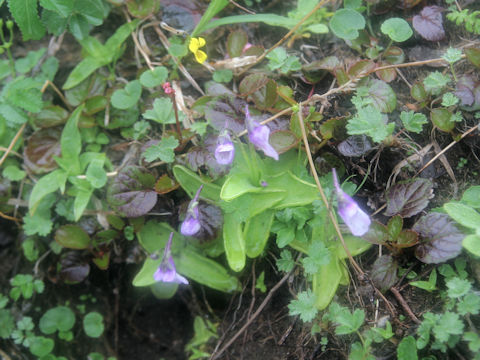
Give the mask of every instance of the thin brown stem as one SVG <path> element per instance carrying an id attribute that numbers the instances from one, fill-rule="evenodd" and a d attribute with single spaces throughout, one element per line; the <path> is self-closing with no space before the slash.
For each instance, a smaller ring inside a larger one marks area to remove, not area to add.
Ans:
<path id="1" fill-rule="evenodd" d="M 5 152 L 0 160 L 0 166 L 1 166 L 8 156 L 12 150 L 18 140 L 22 134 L 26 126 L 26 123 L 24 123 L 19 129 L 16 134 L 14 138 L 13 138 Z"/>

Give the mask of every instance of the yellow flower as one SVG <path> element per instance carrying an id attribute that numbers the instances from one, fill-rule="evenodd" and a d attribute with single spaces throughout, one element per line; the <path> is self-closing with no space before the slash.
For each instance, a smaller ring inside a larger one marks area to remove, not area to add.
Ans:
<path id="1" fill-rule="evenodd" d="M 206 45 L 206 43 L 204 38 L 200 37 L 198 38 L 191 38 L 189 45 L 189 49 L 195 56 L 196 61 L 202 64 L 207 58 L 207 54 L 203 51 L 198 49 Z"/>

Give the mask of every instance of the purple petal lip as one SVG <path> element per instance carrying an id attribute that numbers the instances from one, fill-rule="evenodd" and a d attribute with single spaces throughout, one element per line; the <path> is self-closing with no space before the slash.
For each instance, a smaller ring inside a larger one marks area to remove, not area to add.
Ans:
<path id="1" fill-rule="evenodd" d="M 225 165 L 232 163 L 235 154 L 235 150 L 234 145 L 230 137 L 227 132 L 227 134 L 218 136 L 217 145 L 215 149 L 215 158 L 218 164 Z"/>
<path id="2" fill-rule="evenodd" d="M 249 112 L 248 104 L 245 109 L 246 119 L 246 123 L 250 142 L 258 149 L 263 151 L 265 155 L 274 158 L 275 160 L 279 160 L 279 156 L 275 149 L 269 144 L 270 128 L 265 125 L 261 125 L 257 122 L 252 119 Z"/>
<path id="3" fill-rule="evenodd" d="M 181 226 L 181 231 L 182 235 L 187 236 L 192 236 L 196 234 L 201 228 L 200 222 L 198 219 L 198 215 L 196 218 L 192 213 L 188 212 L 186 217 Z M 196 209 L 197 211 L 198 213 L 198 209 Z"/>
<path id="4" fill-rule="evenodd" d="M 165 247 L 163 256 L 160 264 L 153 276 L 155 281 L 159 281 L 173 283 L 179 283 L 188 284 L 188 280 L 184 277 L 177 273 L 173 258 L 171 254 L 171 245 L 173 236 L 173 232 L 172 232 L 167 243 Z"/>
<path id="5" fill-rule="evenodd" d="M 333 176 L 335 189 L 337 194 L 338 202 L 338 213 L 353 235 L 357 236 L 361 236 L 365 234 L 369 229 L 371 222 L 370 218 L 358 205 L 353 199 L 340 188 L 337 177 L 336 170 L 332 169 Z"/>

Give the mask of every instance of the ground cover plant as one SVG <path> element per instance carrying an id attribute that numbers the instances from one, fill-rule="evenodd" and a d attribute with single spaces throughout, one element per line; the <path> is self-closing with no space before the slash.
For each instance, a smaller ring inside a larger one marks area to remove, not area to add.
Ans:
<path id="1" fill-rule="evenodd" d="M 480 65 L 480 4 L 466 0 L 304 0 L 280 1 L 84 0 L 0 0 L 0 277 L 0 356 L 4 359 L 344 359 L 479 359 L 480 195 L 479 173 Z"/>

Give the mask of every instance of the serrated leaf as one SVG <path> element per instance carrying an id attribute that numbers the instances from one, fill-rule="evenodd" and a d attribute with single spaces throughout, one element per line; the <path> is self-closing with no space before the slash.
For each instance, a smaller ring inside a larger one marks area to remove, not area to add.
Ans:
<path id="1" fill-rule="evenodd" d="M 417 360 L 418 358 L 416 346 L 416 341 L 414 337 L 412 336 L 406 336 L 408 337 L 403 338 L 401 342 L 398 344 L 397 351 L 397 359 L 400 360 Z"/>
<path id="2" fill-rule="evenodd" d="M 175 124 L 176 120 L 172 102 L 170 98 L 162 97 L 163 98 L 158 98 L 154 101 L 152 109 L 148 109 L 143 115 L 144 118 L 154 121 L 161 124 Z M 179 115 L 183 113 L 179 113 Z"/>
<path id="3" fill-rule="evenodd" d="M 445 32 L 443 27 L 442 12 L 445 10 L 437 6 L 428 6 L 423 8 L 419 15 L 416 15 L 413 17 L 412 24 L 414 28 L 421 36 L 427 40 L 432 41 L 438 41 L 442 40 L 445 36 Z"/>
<path id="4" fill-rule="evenodd" d="M 387 124 L 388 118 L 379 111 L 379 110 L 372 106 L 368 106 L 358 110 L 357 115 L 348 121 L 348 123 L 346 127 L 349 134 L 354 135 L 360 135 L 364 134 L 370 136 L 374 142 L 382 142 L 387 136 L 391 135 L 394 129 L 394 123 Z"/>
<path id="5" fill-rule="evenodd" d="M 171 136 L 170 137 L 166 137 L 160 140 L 160 142 L 147 148 L 143 154 L 144 157 L 147 162 L 152 162 L 158 159 L 165 162 L 169 163 L 174 161 L 174 157 L 175 155 L 174 150 L 179 144 L 178 140 Z"/>
<path id="6" fill-rule="evenodd" d="M 309 290 L 308 291 L 300 292 L 297 300 L 292 300 L 288 306 L 290 315 L 299 315 L 301 320 L 305 322 L 308 322 L 314 319 L 318 311 L 315 305 L 316 299 L 314 294 Z"/>
<path id="7" fill-rule="evenodd" d="M 31 40 L 29 39 L 37 40 L 41 39 L 45 34 L 45 28 L 40 21 L 38 14 L 37 4 L 37 0 L 8 0 L 8 4 L 10 12 L 14 18 L 22 33 L 23 41 Z"/>
<path id="8" fill-rule="evenodd" d="M 74 0 L 40 0 L 40 3 L 43 8 L 56 12 L 64 18 L 69 16 L 73 10 L 74 6 Z"/>
<path id="9" fill-rule="evenodd" d="M 415 113 L 412 111 L 407 111 L 409 112 L 402 111 L 400 115 L 400 118 L 406 130 L 409 131 L 417 133 L 421 133 L 423 129 L 423 125 L 427 123 L 428 123 L 427 117 L 423 114 L 419 113 Z"/>
<path id="10" fill-rule="evenodd" d="M 419 178 L 412 181 L 400 182 L 390 187 L 386 192 L 387 208 L 384 215 L 388 216 L 399 215 L 403 217 L 410 217 L 417 214 L 425 208 L 428 204 L 429 200 L 432 196 L 432 192 L 433 184 L 428 180 Z"/>
<path id="11" fill-rule="evenodd" d="M 386 113 L 390 113 L 394 111 L 396 107 L 396 95 L 391 86 L 384 81 L 375 79 L 371 79 L 368 84 L 368 94 L 375 107 L 382 112 Z"/>
<path id="12" fill-rule="evenodd" d="M 416 247 L 415 256 L 421 261 L 425 263 L 440 263 L 456 257 L 461 252 L 464 235 L 461 233 L 447 214 L 435 213 L 430 213 L 418 220 L 413 227 L 412 230 L 416 231 L 421 237 L 421 244 Z"/>

